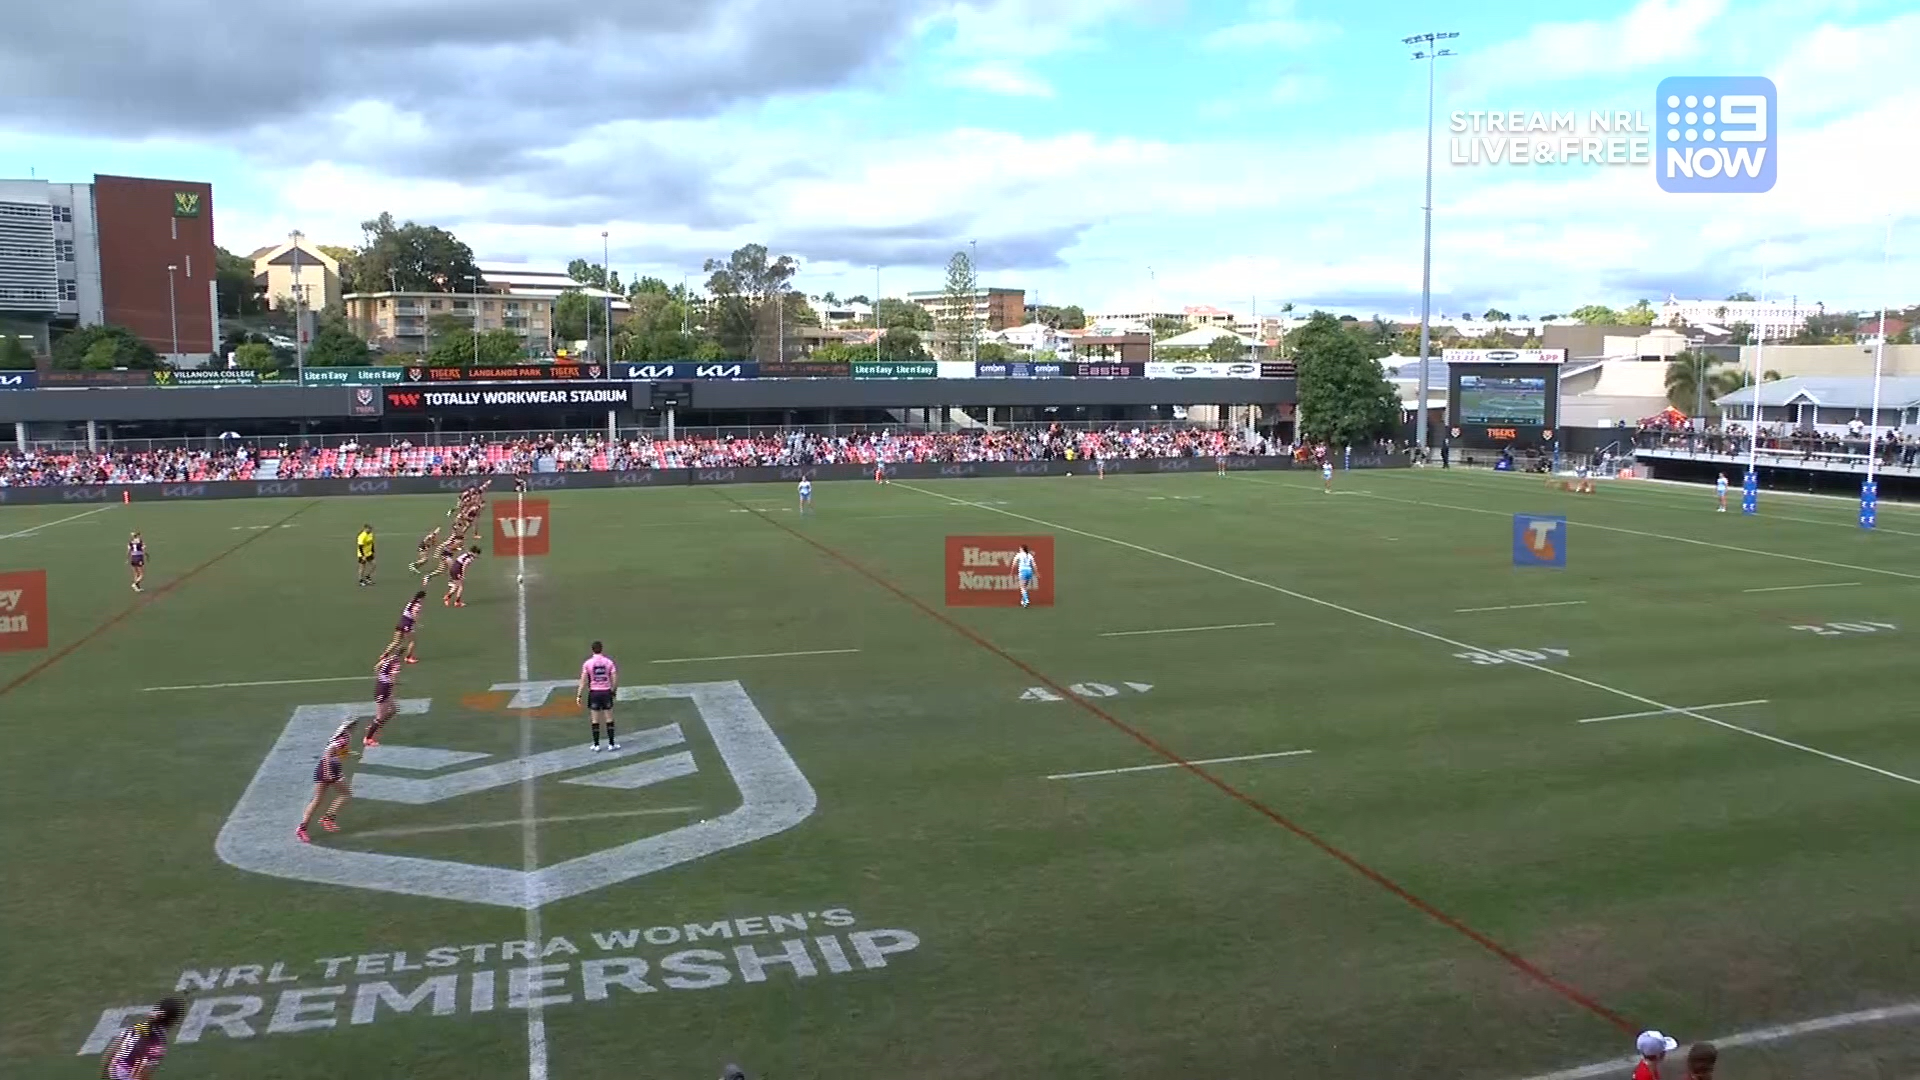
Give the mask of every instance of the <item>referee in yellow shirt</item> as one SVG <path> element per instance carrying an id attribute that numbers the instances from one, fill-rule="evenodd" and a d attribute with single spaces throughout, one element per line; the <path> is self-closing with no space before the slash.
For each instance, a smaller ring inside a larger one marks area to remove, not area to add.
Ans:
<path id="1" fill-rule="evenodd" d="M 370 524 L 365 524 L 356 537 L 356 551 L 358 566 L 358 586 L 372 586 L 375 567 L 375 537 Z"/>

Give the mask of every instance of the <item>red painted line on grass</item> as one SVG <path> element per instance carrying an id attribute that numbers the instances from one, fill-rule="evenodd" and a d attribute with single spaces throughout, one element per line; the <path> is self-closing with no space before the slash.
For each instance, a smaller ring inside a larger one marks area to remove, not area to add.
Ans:
<path id="1" fill-rule="evenodd" d="M 773 517 L 762 513 L 759 517 L 889 592 L 916 609 L 1118 730 L 1167 762 L 1186 771 L 1288 831 L 1385 890 L 1429 918 L 1454 931 L 1507 963 L 1521 974 L 1626 1033 L 1636 1033 L 1640 1028 L 1586 993 L 1544 971 L 1529 960 L 1415 894 L 1402 885 L 1283 814 L 1233 786 L 1161 744 L 1150 735 L 1130 725 L 1026 663 L 971 628 L 959 622 L 850 557 Z M 720 491 L 721 497 L 733 502 L 732 497 Z"/>
<path id="2" fill-rule="evenodd" d="M 273 532 L 318 503 L 310 502 L 279 521 L 271 528 L 254 532 L 238 543 L 220 552 L 150 592 L 142 594 L 135 602 L 45 658 L 0 688 L 0 697 L 4 697 L 33 679 L 65 658 L 209 568 L 236 552 Z"/>

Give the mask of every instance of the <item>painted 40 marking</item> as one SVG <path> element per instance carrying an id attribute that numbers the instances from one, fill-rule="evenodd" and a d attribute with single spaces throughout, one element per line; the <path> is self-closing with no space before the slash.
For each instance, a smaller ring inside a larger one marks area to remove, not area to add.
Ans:
<path id="1" fill-rule="evenodd" d="M 1848 634 L 1872 634 L 1883 630 L 1890 631 L 1899 629 L 1896 625 L 1882 622 L 1866 622 L 1840 622 L 1817 625 L 1793 625 L 1790 630 L 1810 632 L 1818 636 L 1844 636 Z"/>
<path id="2" fill-rule="evenodd" d="M 1494 651 L 1470 651 L 1455 653 L 1455 657 L 1479 666 L 1488 666 L 1506 663 L 1541 663 L 1553 658 L 1565 659 L 1571 655 L 1569 650 L 1557 648 L 1546 648 L 1541 650 L 1509 649 Z"/>
<path id="3" fill-rule="evenodd" d="M 1091 699 L 1119 697 L 1124 691 L 1111 685 L 1097 682 L 1074 683 L 1067 688 L 1070 693 L 1083 698 Z M 1048 687 L 1030 687 L 1019 695 L 1020 701 L 1061 701 L 1066 699 Z M 1138 682 L 1126 682 L 1121 685 L 1136 694 L 1144 694 L 1152 689 L 1152 685 Z"/>

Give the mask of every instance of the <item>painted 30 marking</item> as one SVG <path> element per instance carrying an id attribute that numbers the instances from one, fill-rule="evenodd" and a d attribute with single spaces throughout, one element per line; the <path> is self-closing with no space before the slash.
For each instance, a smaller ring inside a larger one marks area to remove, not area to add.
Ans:
<path id="1" fill-rule="evenodd" d="M 1881 631 L 1893 631 L 1899 629 L 1894 623 L 1864 622 L 1839 622 L 1816 625 L 1792 625 L 1791 630 L 1809 632 L 1819 636 L 1845 636 L 1849 634 L 1869 634 Z"/>
<path id="2" fill-rule="evenodd" d="M 1074 695 L 1088 699 L 1109 698 L 1122 696 L 1122 689 L 1108 684 L 1097 682 L 1074 683 L 1066 689 Z M 1031 687 L 1021 693 L 1018 700 L 1025 701 L 1063 701 L 1064 697 L 1048 687 Z M 1122 686 L 1136 694 L 1145 694 L 1153 688 L 1151 684 L 1136 682 L 1123 682 Z"/>
<path id="3" fill-rule="evenodd" d="M 1457 658 L 1479 666 L 1488 666 L 1506 663 L 1541 663 L 1553 658 L 1565 659 L 1571 655 L 1569 650 L 1558 648 L 1545 648 L 1540 650 L 1510 649 L 1491 651 L 1469 651 L 1452 654 Z"/>

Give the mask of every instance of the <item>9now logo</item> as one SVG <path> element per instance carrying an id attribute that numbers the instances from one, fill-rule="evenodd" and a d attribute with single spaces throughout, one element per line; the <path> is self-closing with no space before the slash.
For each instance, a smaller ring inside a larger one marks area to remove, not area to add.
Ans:
<path id="1" fill-rule="evenodd" d="M 1762 193 L 1772 190 L 1777 175 L 1778 140 L 1777 92 L 1768 78 L 1754 76 L 1694 77 L 1665 78 L 1657 87 L 1655 159 L 1657 179 L 1662 190 L 1677 193 Z"/>

